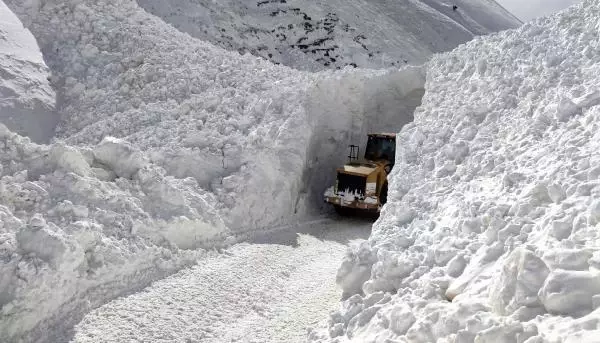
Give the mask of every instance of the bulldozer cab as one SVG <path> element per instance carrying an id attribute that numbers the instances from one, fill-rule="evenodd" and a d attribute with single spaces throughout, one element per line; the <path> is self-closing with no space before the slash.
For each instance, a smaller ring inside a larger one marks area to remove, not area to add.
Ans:
<path id="1" fill-rule="evenodd" d="M 365 154 L 365 159 L 371 161 L 381 161 L 383 160 L 388 162 L 392 168 L 395 163 L 395 149 L 396 145 L 395 140 L 395 134 L 369 134 Z"/>

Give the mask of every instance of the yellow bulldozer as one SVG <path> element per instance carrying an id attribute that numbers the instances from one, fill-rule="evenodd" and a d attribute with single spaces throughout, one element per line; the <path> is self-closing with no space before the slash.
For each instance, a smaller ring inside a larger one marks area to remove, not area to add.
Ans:
<path id="1" fill-rule="evenodd" d="M 360 148 L 355 145 L 350 145 L 349 161 L 344 166 L 337 168 L 337 176 L 335 185 L 327 189 L 324 195 L 325 202 L 332 204 L 338 213 L 345 215 L 356 212 L 357 210 L 369 212 L 378 213 L 387 200 L 388 189 L 387 176 L 393 167 L 395 162 L 396 135 L 385 133 L 373 133 L 368 135 L 368 139 L 365 152 L 364 159 L 359 158 Z"/>

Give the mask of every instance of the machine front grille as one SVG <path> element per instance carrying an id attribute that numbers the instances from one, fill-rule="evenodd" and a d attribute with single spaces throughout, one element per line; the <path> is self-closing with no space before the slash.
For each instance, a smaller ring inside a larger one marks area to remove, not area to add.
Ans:
<path id="1" fill-rule="evenodd" d="M 354 193 L 357 195 L 363 195 L 364 197 L 366 185 L 366 177 L 342 173 L 338 173 L 337 178 L 337 192 L 345 192 Z"/>

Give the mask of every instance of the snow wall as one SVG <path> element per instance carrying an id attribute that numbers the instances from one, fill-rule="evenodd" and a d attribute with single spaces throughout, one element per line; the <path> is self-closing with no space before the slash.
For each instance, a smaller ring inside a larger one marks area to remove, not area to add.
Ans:
<path id="1" fill-rule="evenodd" d="M 340 309 L 331 316 L 327 333 L 316 331 L 312 334 L 313 341 L 359 342 L 593 342 L 600 336 L 600 248 L 600 37 L 600 1 L 587 0 L 561 13 L 526 24 L 518 29 L 476 39 L 448 53 L 434 57 L 428 64 L 426 90 L 422 106 L 416 110 L 414 122 L 405 126 L 398 137 L 397 165 L 391 175 L 389 200 L 368 241 L 350 252 L 338 272 L 338 279 L 347 296 Z"/>
<path id="2" fill-rule="evenodd" d="M 54 135 L 54 130 L 58 123 L 57 113 L 53 111 L 55 105 L 55 94 L 49 83 L 50 72 L 45 64 L 34 37 L 21 23 L 17 17 L 10 11 L 4 3 L 0 2 L 0 121 L 16 132 L 28 136 L 34 141 L 44 143 L 49 141 Z"/>
<path id="3" fill-rule="evenodd" d="M 323 190 L 335 182 L 335 169 L 346 162 L 350 144 L 359 145 L 363 154 L 369 132 L 397 132 L 406 124 L 412 121 L 415 108 L 420 105 L 424 90 L 425 76 L 424 69 L 419 67 L 409 67 L 399 71 L 387 72 L 378 72 L 379 76 L 365 75 L 361 71 L 343 74 L 321 80 L 310 90 L 306 108 L 314 119 L 315 127 L 308 150 L 306 175 L 307 179 L 302 183 L 308 187 L 309 205 L 322 204 L 327 208 L 330 206 L 323 204 Z"/>
<path id="4" fill-rule="evenodd" d="M 420 104 L 425 77 L 421 68 L 387 71 L 347 71 L 310 74 L 272 65 L 264 60 L 222 50 L 181 33 L 140 9 L 134 1 L 23 2 L 5 1 L 35 35 L 52 74 L 61 116 L 51 145 L 39 145 L 0 124 L 0 321 L 0 341 L 50 342 L 64 340 L 69 328 L 89 309 L 193 263 L 206 249 L 234 243 L 255 231 L 321 211 L 321 192 L 331 184 L 335 167 L 344 161 L 348 144 L 364 140 L 367 131 L 383 128 L 398 130 L 411 119 L 414 108 Z M 31 53 L 39 54 L 39 49 L 30 46 Z"/>

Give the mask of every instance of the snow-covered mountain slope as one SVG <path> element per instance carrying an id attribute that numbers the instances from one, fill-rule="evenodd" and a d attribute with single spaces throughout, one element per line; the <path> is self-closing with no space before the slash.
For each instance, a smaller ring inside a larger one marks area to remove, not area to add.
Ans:
<path id="1" fill-rule="evenodd" d="M 412 123 L 404 127 L 398 137 L 399 156 L 391 178 L 389 202 L 375 226 L 369 242 L 355 249 L 339 270 L 338 279 L 350 295 L 364 290 L 365 295 L 353 295 L 343 303 L 342 309 L 331 317 L 328 335 L 340 342 L 595 342 L 600 334 L 598 301 L 600 294 L 600 157 L 600 0 L 588 0 L 559 14 L 527 24 L 519 29 L 476 39 L 448 53 L 434 57 L 427 67 L 426 93 Z"/>
<path id="2" fill-rule="evenodd" d="M 55 94 L 50 85 L 48 79 L 50 74 L 34 37 L 21 23 L 17 17 L 8 9 L 4 3 L 0 2 L 0 121 L 18 133 L 25 135 L 38 142 L 45 142 L 54 136 L 54 130 L 58 122 L 58 118 L 54 112 L 55 100 Z"/>
<path id="3" fill-rule="evenodd" d="M 229 50 L 248 52 L 272 61 L 303 70 L 320 70 L 330 68 L 341 68 L 350 65 L 366 68 L 402 67 L 407 64 L 415 65 L 424 62 L 432 53 L 449 50 L 475 36 L 515 27 L 521 22 L 492 0 L 458 0 L 454 1 L 434 0 L 323 0 L 316 1 L 296 0 L 227 0 L 223 1 L 197 0 L 164 1 L 160 0 L 138 0 L 139 5 L 184 32 Z"/>
<path id="4" fill-rule="evenodd" d="M 524 21 L 529 21 L 544 16 L 550 15 L 582 1 L 583 0 L 531 0 L 527 1 L 517 0 L 499 0 L 498 2 L 517 17 Z"/>

